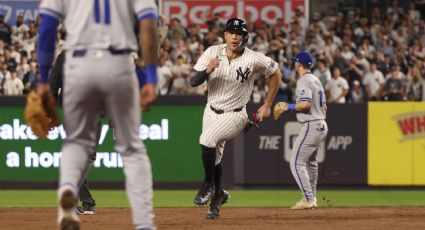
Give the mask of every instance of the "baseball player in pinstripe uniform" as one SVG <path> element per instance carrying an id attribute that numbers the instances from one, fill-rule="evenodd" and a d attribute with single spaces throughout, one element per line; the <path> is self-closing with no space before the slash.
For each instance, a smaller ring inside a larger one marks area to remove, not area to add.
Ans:
<path id="1" fill-rule="evenodd" d="M 116 149 L 121 155 L 124 165 L 124 172 L 126 179 L 126 189 L 132 211 L 133 222 L 136 229 L 154 229 L 152 201 L 152 181 L 151 168 L 145 147 L 139 138 L 140 116 L 140 107 L 145 108 L 154 101 L 157 76 L 158 44 L 157 31 L 157 9 L 154 0 L 43 0 L 40 7 L 41 21 L 39 34 L 38 53 L 41 81 L 38 85 L 36 91 L 40 95 L 49 91 L 47 83 L 55 45 L 57 26 L 62 19 L 67 30 L 63 104 L 64 114 L 64 125 L 67 136 L 63 144 L 58 193 L 58 223 L 61 229 L 80 229 L 80 221 L 74 210 L 77 203 L 79 181 L 87 164 L 88 156 L 95 151 L 96 127 L 96 117 L 102 109 L 113 122 L 116 140 Z M 139 88 L 134 63 L 129 53 L 138 50 L 137 39 L 134 29 L 136 22 L 141 31 L 140 42 L 141 53 L 145 62 L 146 84 Z"/>
<path id="2" fill-rule="evenodd" d="M 269 117 L 271 104 L 277 92 L 281 74 L 275 61 L 261 53 L 253 51 L 245 47 L 248 39 L 247 27 L 244 21 L 238 18 L 232 18 L 227 21 L 224 36 L 227 43 L 209 47 L 198 60 L 191 75 L 191 84 L 194 88 L 207 80 L 208 92 L 208 102 L 204 110 L 202 130 L 200 141 L 205 178 L 194 200 L 196 205 L 206 205 L 211 200 L 210 206 L 207 215 L 207 219 L 213 219 L 219 216 L 221 205 L 227 201 L 229 194 L 221 188 L 221 180 L 222 170 L 221 161 L 223 154 L 225 142 L 237 136 L 246 126 L 249 122 L 245 106 L 248 102 L 253 89 L 255 75 L 262 72 L 268 80 L 268 93 L 263 105 L 257 111 L 258 123 Z"/>
<path id="3" fill-rule="evenodd" d="M 300 133 L 295 142 L 292 151 L 290 163 L 291 171 L 304 197 L 294 205 L 291 209 L 311 209 L 317 207 L 316 190 L 318 172 L 317 151 L 319 146 L 326 138 L 328 131 L 327 124 L 325 120 L 327 107 L 323 87 L 319 79 L 311 73 L 311 68 L 313 64 L 313 59 L 311 54 L 306 51 L 301 51 L 296 56 L 291 59 L 295 66 L 296 72 L 301 76 L 297 83 L 296 90 L 296 104 L 289 104 L 282 102 L 277 103 L 274 108 L 274 118 L 277 120 L 284 111 L 293 111 L 297 112 L 296 116 L 302 127 Z"/>

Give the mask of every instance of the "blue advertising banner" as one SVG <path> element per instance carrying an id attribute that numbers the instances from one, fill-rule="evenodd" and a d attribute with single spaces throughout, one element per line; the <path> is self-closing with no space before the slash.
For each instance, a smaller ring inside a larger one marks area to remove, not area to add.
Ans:
<path id="1" fill-rule="evenodd" d="M 5 16 L 5 22 L 11 26 L 15 24 L 16 18 L 18 15 L 22 15 L 24 18 L 24 23 L 26 23 L 30 20 L 35 20 L 39 13 L 38 9 L 40 1 L 38 0 L 0 0 L 0 14 Z"/>

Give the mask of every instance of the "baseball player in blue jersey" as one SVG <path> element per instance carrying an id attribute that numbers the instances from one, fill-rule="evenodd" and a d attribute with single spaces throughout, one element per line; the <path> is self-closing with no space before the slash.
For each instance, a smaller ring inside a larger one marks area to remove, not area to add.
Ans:
<path id="1" fill-rule="evenodd" d="M 64 114 L 64 125 L 67 136 L 63 144 L 58 193 L 58 223 L 61 229 L 80 229 L 80 221 L 74 210 L 77 203 L 79 182 L 87 165 L 89 154 L 95 150 L 96 128 L 96 118 L 98 111 L 103 110 L 113 123 L 116 140 L 115 150 L 120 153 L 123 161 L 127 193 L 132 211 L 133 222 L 136 229 L 154 229 L 152 199 L 152 179 L 150 162 L 145 147 L 139 137 L 140 117 L 140 107 L 145 108 L 155 101 L 156 95 L 158 48 L 157 25 L 157 9 L 154 0 L 43 0 L 40 6 L 41 22 L 39 30 L 38 57 L 41 79 L 35 91 L 40 95 L 49 92 L 48 75 L 52 62 L 58 24 L 62 19 L 67 30 L 63 104 Z M 129 53 L 138 50 L 137 37 L 133 30 L 136 22 L 141 32 L 139 43 L 145 64 L 146 84 L 140 87 L 137 83 L 134 63 Z"/>
<path id="2" fill-rule="evenodd" d="M 325 120 L 327 107 L 323 87 L 319 79 L 311 73 L 311 68 L 313 64 L 313 59 L 311 54 L 306 51 L 301 51 L 296 56 L 291 59 L 295 66 L 295 70 L 299 74 L 300 78 L 297 83 L 296 92 L 296 104 L 289 104 L 282 102 L 277 103 L 274 108 L 274 117 L 276 121 L 284 111 L 293 111 L 297 112 L 297 119 L 301 124 L 301 131 L 294 144 L 291 155 L 290 166 L 292 174 L 302 192 L 303 198 L 290 208 L 293 209 L 312 209 L 317 207 L 316 189 L 318 174 L 317 150 L 319 146 L 326 138 L 328 131 L 327 124 Z"/>

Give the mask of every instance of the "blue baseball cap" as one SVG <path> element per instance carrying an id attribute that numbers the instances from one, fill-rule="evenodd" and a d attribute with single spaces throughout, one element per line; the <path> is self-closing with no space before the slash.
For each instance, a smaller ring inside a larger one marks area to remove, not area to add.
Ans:
<path id="1" fill-rule="evenodd" d="M 295 63 L 295 62 L 299 62 L 304 65 L 307 66 L 311 67 L 313 64 L 313 58 L 310 52 L 306 51 L 299 51 L 296 56 L 291 58 L 291 61 Z"/>

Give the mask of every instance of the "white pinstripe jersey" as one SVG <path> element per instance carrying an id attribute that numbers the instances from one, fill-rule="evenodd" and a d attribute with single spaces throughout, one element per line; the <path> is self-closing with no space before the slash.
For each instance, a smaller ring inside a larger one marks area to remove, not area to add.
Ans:
<path id="1" fill-rule="evenodd" d="M 154 0 L 43 0 L 40 6 L 40 13 L 46 14 L 54 17 L 60 20 L 64 20 L 64 24 L 67 31 L 67 35 L 65 49 L 69 50 L 78 49 L 105 49 L 112 48 L 118 50 L 129 49 L 134 51 L 138 50 L 138 43 L 134 29 L 130 25 L 135 25 L 137 18 L 143 18 L 143 16 L 153 12 L 156 14 L 157 10 Z"/>
<path id="2" fill-rule="evenodd" d="M 314 120 L 320 120 L 326 118 L 326 112 L 325 108 L 326 104 L 326 98 L 324 92 L 323 87 L 320 81 L 316 76 L 311 73 L 306 73 L 298 80 L 296 90 L 296 102 L 305 101 L 311 101 L 311 106 L 308 112 L 300 113 L 296 114 L 298 122 L 304 122 Z"/>
<path id="3" fill-rule="evenodd" d="M 198 60 L 194 68 L 197 71 L 204 71 L 212 58 L 218 57 L 221 60 L 219 66 L 209 75 L 208 82 L 208 104 L 217 109 L 228 111 L 245 106 L 248 102 L 253 88 L 256 73 L 263 73 L 267 78 L 271 75 L 279 68 L 275 61 L 261 53 L 245 48 L 243 54 L 229 63 L 226 53 L 226 44 L 219 44 L 221 45 L 212 46 L 207 49 Z"/>

